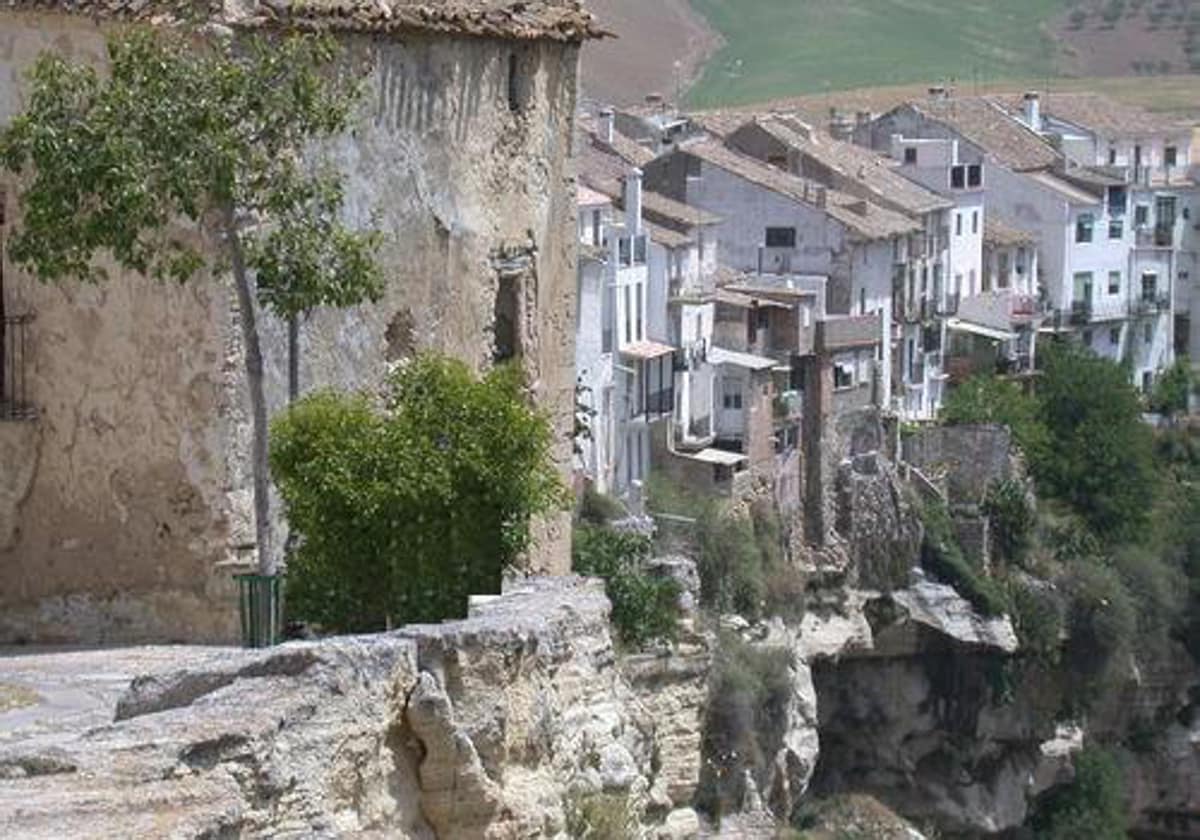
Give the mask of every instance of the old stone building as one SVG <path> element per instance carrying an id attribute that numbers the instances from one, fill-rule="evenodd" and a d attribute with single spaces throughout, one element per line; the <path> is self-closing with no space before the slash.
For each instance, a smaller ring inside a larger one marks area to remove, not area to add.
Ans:
<path id="1" fill-rule="evenodd" d="M 380 256 L 388 284 L 380 303 L 345 311 L 314 312 L 301 326 L 301 387 L 369 387 L 392 362 L 425 347 L 456 355 L 482 368 L 499 356 L 518 354 L 527 367 L 537 400 L 554 418 L 564 473 L 569 465 L 573 383 L 574 191 L 570 162 L 579 45 L 598 31 L 575 0 L 276 2 L 215 0 L 207 5 L 212 18 L 234 28 L 330 29 L 355 57 L 369 60 L 368 88 L 354 131 L 333 144 L 332 155 L 347 176 L 347 213 L 355 223 L 373 219 L 386 237 Z M 226 278 L 211 275 L 179 288 L 116 272 L 104 286 L 39 285 L 4 259 L 1 291 L 9 341 L 22 351 L 10 354 L 0 441 L 0 641 L 227 640 L 236 634 L 233 573 L 247 570 L 255 549 L 247 450 L 250 436 L 234 297 Z M 0 5 L 0 126 L 22 108 L 26 72 L 44 49 L 102 65 L 106 32 L 130 22 L 169 23 L 177 11 L 200 5 L 162 0 L 10 0 Z M 270 405 L 276 410 L 286 398 L 286 329 L 269 320 L 264 324 Z M 540 571 L 564 572 L 568 565 L 566 521 L 546 522 L 530 563 Z M 10 226 L 20 212 L 10 183 L 3 201 Z"/>

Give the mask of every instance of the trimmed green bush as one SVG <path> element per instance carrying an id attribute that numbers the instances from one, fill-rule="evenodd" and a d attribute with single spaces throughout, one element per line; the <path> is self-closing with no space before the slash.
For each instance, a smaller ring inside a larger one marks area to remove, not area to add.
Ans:
<path id="1" fill-rule="evenodd" d="M 434 356 L 413 359 L 388 379 L 382 406 L 368 396 L 321 392 L 299 400 L 272 423 L 271 468 L 284 501 L 290 526 L 299 539 L 288 564 L 287 605 L 292 616 L 333 632 L 368 632 L 411 623 L 465 616 L 469 594 L 500 592 L 502 571 L 531 546 L 531 517 L 565 506 L 566 495 L 551 456 L 552 430 L 546 415 L 528 405 L 521 371 L 504 365 L 479 380 L 464 363 Z"/>
<path id="2" fill-rule="evenodd" d="M 1011 563 L 1021 562 L 1029 550 L 1036 522 L 1036 512 L 1028 500 L 1025 488 L 1021 482 L 1011 479 L 1006 479 L 992 483 L 988 490 L 982 507 L 990 521 L 992 535 L 999 557 Z"/>
<path id="3" fill-rule="evenodd" d="M 1125 840 L 1128 820 L 1123 795 L 1123 774 L 1114 756 L 1108 751 L 1095 747 L 1087 747 L 1074 758 L 1075 777 L 1072 783 L 1052 792 L 1039 807 L 1032 822 L 1037 837 L 1052 840 Z"/>

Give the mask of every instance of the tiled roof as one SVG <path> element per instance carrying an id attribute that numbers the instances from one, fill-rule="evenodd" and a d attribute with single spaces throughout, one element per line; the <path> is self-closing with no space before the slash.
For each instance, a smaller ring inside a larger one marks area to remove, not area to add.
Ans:
<path id="1" fill-rule="evenodd" d="M 592 189 L 582 184 L 578 184 L 576 190 L 576 203 L 578 207 L 592 207 L 604 205 L 612 203 L 609 196 Z"/>
<path id="2" fill-rule="evenodd" d="M 868 149 L 813 130 L 806 136 L 791 125 L 789 120 L 772 116 L 755 120 L 760 127 L 779 142 L 815 160 L 846 178 L 856 181 L 873 194 L 876 200 L 902 211 L 918 215 L 940 209 L 952 207 L 953 203 L 896 172 L 896 163 Z"/>
<path id="3" fill-rule="evenodd" d="M 1097 93 L 1047 93 L 1040 97 L 1040 110 L 1042 114 L 1074 125 L 1105 137 L 1144 137 L 1150 135 L 1177 135 L 1190 133 L 1190 128 L 1163 116 Z M 1022 96 L 1008 96 L 998 100 L 1015 115 L 1022 111 Z"/>
<path id="4" fill-rule="evenodd" d="M 655 154 L 651 150 L 627 136 L 614 130 L 611 142 L 602 137 L 596 120 L 590 116 L 580 116 L 577 121 L 579 128 L 587 143 L 619 158 L 629 165 L 642 167 L 655 158 Z"/>
<path id="5" fill-rule="evenodd" d="M 1036 242 L 1036 237 L 1033 233 L 1019 229 L 1003 219 L 996 217 L 995 213 L 989 210 L 985 216 L 984 232 L 983 239 L 985 243 L 1002 247 L 1029 244 Z"/>
<path id="6" fill-rule="evenodd" d="M 248 28 L 278 26 L 303 30 L 326 30 L 386 34 L 423 31 L 482 37 L 524 40 L 582 41 L 607 35 L 577 0 L 245 0 L 239 4 L 217 0 L 0 0 L 0 10 L 61 12 L 96 17 L 157 23 L 206 17 Z"/>
<path id="7" fill-rule="evenodd" d="M 647 190 L 643 192 L 643 214 L 652 217 L 657 217 L 668 223 L 675 223 L 688 227 L 715 224 L 721 222 L 721 217 L 717 215 L 696 207 L 676 201 L 660 193 Z"/>
<path id="8" fill-rule="evenodd" d="M 694 240 L 689 236 L 667 227 L 643 220 L 644 227 L 651 240 L 665 247 L 674 249 L 694 244 Z"/>
<path id="9" fill-rule="evenodd" d="M 1018 171 L 1049 168 L 1060 159 L 1059 153 L 1041 137 L 1018 121 L 1000 104 L 981 97 L 953 97 L 948 99 L 911 102 L 908 106 L 929 119 L 946 125 L 975 145 L 980 147 L 999 164 Z"/>
<path id="10" fill-rule="evenodd" d="M 713 140 L 707 140 L 687 145 L 681 150 L 760 187 L 821 210 L 861 237 L 869 240 L 884 239 L 917 231 L 921 228 L 915 221 L 904 215 L 878 206 L 868 201 L 823 186 L 780 170 L 756 159 L 733 151 Z M 825 206 L 820 208 L 818 196 L 824 193 Z"/>
<path id="11" fill-rule="evenodd" d="M 1098 196 L 1084 190 L 1079 186 L 1048 172 L 1029 172 L 1027 177 L 1039 184 L 1053 191 L 1066 200 L 1072 203 L 1090 205 L 1098 204 L 1103 200 Z"/>

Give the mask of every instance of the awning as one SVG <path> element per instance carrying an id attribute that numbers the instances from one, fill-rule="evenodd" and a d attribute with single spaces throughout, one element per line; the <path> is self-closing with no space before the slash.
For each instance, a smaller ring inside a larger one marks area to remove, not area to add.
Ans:
<path id="1" fill-rule="evenodd" d="M 641 341 L 629 344 L 620 349 L 620 354 L 644 360 L 653 360 L 675 352 L 675 348 L 671 346 L 652 341 Z"/>
<path id="2" fill-rule="evenodd" d="M 707 448 L 693 453 L 676 453 L 681 456 L 709 464 L 725 466 L 736 466 L 749 460 L 746 455 L 713 448 Z"/>
<path id="3" fill-rule="evenodd" d="M 969 333 L 998 341 L 1011 341 L 1017 338 L 1015 333 L 982 325 L 956 318 L 947 319 L 947 328 L 953 331 Z"/>
<path id="4" fill-rule="evenodd" d="M 777 364 L 776 360 L 747 353 L 729 350 L 718 347 L 713 347 L 709 350 L 707 358 L 710 363 L 716 365 L 731 365 L 748 369 L 754 371 L 760 371 L 774 368 Z"/>

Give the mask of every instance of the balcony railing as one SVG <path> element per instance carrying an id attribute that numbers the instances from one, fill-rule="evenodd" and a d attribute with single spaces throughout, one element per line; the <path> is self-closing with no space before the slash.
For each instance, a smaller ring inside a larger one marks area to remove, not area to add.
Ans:
<path id="1" fill-rule="evenodd" d="M 1092 318 L 1093 312 L 1093 307 L 1090 300 L 1078 300 L 1072 302 L 1069 314 L 1069 322 L 1074 325 L 1085 324 L 1089 322 Z"/>
<path id="2" fill-rule="evenodd" d="M 1163 293 L 1144 294 L 1130 302 L 1130 313 L 1135 316 L 1155 315 L 1170 310 L 1171 302 L 1170 295 Z"/>
<path id="3" fill-rule="evenodd" d="M 27 327 L 33 320 L 33 314 L 4 317 L 0 334 L 0 420 L 28 420 L 36 418 L 36 410 L 29 400 L 26 375 Z"/>
<path id="4" fill-rule="evenodd" d="M 1155 227 L 1139 229 L 1136 234 L 1136 246 L 1143 248 L 1170 248 L 1175 246 L 1174 228 L 1170 226 L 1156 225 Z"/>

